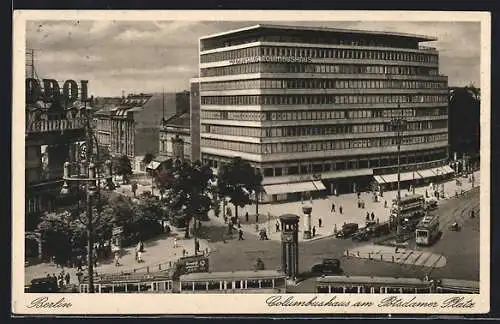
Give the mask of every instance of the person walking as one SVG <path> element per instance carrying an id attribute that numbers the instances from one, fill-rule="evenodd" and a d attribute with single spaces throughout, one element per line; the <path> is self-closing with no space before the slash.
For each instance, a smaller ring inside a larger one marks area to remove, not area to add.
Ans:
<path id="1" fill-rule="evenodd" d="M 240 228 L 239 232 L 239 236 L 238 240 L 244 240 L 243 237 L 243 232 Z"/>
<path id="2" fill-rule="evenodd" d="M 339 208 L 339 213 L 342 214 L 343 212 L 343 208 L 341 205 Z"/>
<path id="3" fill-rule="evenodd" d="M 387 208 L 387 200 L 385 200 L 384 203 L 384 208 Z"/>
<path id="4" fill-rule="evenodd" d="M 241 224 L 239 218 L 237 221 L 237 227 L 240 228 L 241 228 Z"/>
<path id="5" fill-rule="evenodd" d="M 369 221 L 370 220 L 370 216 L 368 211 L 366 214 L 365 220 L 366 218 L 366 221 Z"/>
<path id="6" fill-rule="evenodd" d="M 316 233 L 316 228 L 317 227 L 313 226 L 312 231 L 312 236 L 315 237 Z"/>
<path id="7" fill-rule="evenodd" d="M 332 201 L 331 210 L 331 212 L 335 212 L 335 205 Z"/>
<path id="8" fill-rule="evenodd" d="M 138 263 L 142 263 L 143 262 L 142 257 L 142 251 L 139 250 L 137 253 L 137 261 Z"/>
<path id="9" fill-rule="evenodd" d="M 256 215 L 256 222 L 257 224 L 259 220 L 259 216 L 257 213 Z"/>
<path id="10" fill-rule="evenodd" d="M 375 215 L 373 211 L 372 210 L 371 216 L 371 220 L 374 221 Z"/>
<path id="11" fill-rule="evenodd" d="M 280 225 L 278 221 L 277 221 L 275 225 L 276 229 L 276 232 L 279 232 L 280 230 Z"/>
<path id="12" fill-rule="evenodd" d="M 321 227 L 322 227 L 322 220 L 320 217 L 318 220 L 318 226 Z"/>
<path id="13" fill-rule="evenodd" d="M 248 224 L 249 220 L 249 217 L 248 210 L 245 214 L 245 220 Z"/>
<path id="14" fill-rule="evenodd" d="M 177 248 L 178 247 L 177 243 L 177 239 L 175 236 L 174 241 L 174 248 Z"/>

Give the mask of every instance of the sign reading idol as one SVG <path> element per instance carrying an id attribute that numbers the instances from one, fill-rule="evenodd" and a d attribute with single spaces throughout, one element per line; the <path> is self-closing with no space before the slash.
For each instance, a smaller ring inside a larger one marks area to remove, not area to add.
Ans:
<path id="1" fill-rule="evenodd" d="M 81 80 L 79 85 L 75 80 L 67 80 L 61 85 L 57 80 L 51 79 L 44 79 L 40 80 L 33 78 L 27 78 L 25 81 L 26 85 L 25 89 L 26 103 L 34 103 L 40 101 L 47 103 L 51 103 L 63 99 L 69 102 L 73 102 L 77 100 L 84 102 L 88 100 L 88 80 Z"/>

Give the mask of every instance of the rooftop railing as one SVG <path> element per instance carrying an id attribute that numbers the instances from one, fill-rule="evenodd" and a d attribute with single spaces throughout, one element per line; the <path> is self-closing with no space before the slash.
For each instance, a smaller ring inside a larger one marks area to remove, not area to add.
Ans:
<path id="1" fill-rule="evenodd" d="M 434 47 L 423 46 L 419 46 L 419 50 L 428 51 L 432 51 L 434 52 L 438 50 Z"/>
<path id="2" fill-rule="evenodd" d="M 71 120 L 63 119 L 57 120 L 45 120 L 37 121 L 32 123 L 26 127 L 26 133 L 28 134 L 50 132 L 63 131 L 67 130 L 78 129 L 83 129 L 85 126 L 85 119 L 75 119 Z"/>

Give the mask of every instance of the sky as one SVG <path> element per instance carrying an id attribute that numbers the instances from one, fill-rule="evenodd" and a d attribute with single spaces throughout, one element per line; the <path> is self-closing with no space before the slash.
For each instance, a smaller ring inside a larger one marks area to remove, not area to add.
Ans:
<path id="1" fill-rule="evenodd" d="M 198 39 L 203 36 L 262 23 L 275 23 L 270 21 L 185 21 L 181 20 L 169 21 L 135 21 L 87 20 L 85 21 L 28 21 L 26 28 L 26 48 L 35 50 L 35 62 L 37 77 L 42 78 L 52 78 L 60 81 L 69 79 L 89 81 L 89 94 L 96 96 L 119 96 L 130 93 L 175 92 L 189 89 L 189 79 L 198 75 Z M 472 84 L 480 88 L 480 22 L 412 22 L 350 21 L 307 22 L 281 21 L 274 24 L 341 28 L 409 33 L 438 37 L 437 41 L 421 44 L 427 46 L 436 47 L 440 53 L 440 74 L 449 76 L 449 86 L 460 86 Z"/>

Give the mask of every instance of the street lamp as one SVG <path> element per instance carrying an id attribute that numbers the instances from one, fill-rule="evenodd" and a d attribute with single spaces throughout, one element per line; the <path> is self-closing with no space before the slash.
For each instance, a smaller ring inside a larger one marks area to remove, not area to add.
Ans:
<path id="1" fill-rule="evenodd" d="M 401 112 L 401 117 L 395 118 L 392 119 L 389 124 L 392 130 L 396 132 L 397 154 L 397 216 L 396 220 L 397 230 L 397 235 L 399 235 L 401 231 L 400 224 L 400 202 L 401 198 L 400 185 L 401 170 L 400 160 L 401 138 L 401 134 L 406 128 L 407 124 L 407 120 L 402 118 L 403 114 Z M 400 105 L 398 102 L 398 110 L 400 110 Z"/>
<path id="2" fill-rule="evenodd" d="M 97 140 L 93 133 L 90 123 L 90 115 L 87 110 L 85 129 L 86 137 L 86 158 L 89 160 L 83 160 L 78 163 L 72 165 L 77 168 L 73 168 L 70 162 L 64 162 L 64 173 L 63 177 L 64 183 L 61 190 L 61 195 L 68 195 L 70 192 L 69 182 L 77 183 L 79 185 L 83 184 L 84 190 L 86 193 L 86 214 L 87 218 L 86 225 L 88 243 L 87 248 L 89 293 L 94 293 L 93 274 L 93 245 L 94 223 L 92 212 L 92 201 L 94 197 L 99 197 L 100 193 L 100 180 L 107 180 L 106 189 L 113 190 L 115 186 L 112 180 L 112 164 L 110 160 L 106 160 L 104 174 L 100 174 L 98 166 L 98 149 L 97 156 L 93 156 L 93 145 L 95 140 L 96 147 L 98 148 Z"/>

